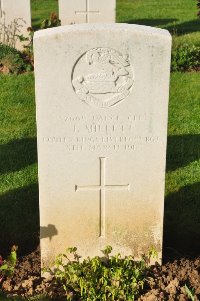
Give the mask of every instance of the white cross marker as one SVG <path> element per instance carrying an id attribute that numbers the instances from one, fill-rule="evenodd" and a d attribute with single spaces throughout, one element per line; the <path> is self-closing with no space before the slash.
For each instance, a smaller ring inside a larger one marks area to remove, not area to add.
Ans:
<path id="1" fill-rule="evenodd" d="M 106 157 L 102 157 L 104 158 L 99 158 L 100 160 L 100 185 L 96 185 L 80 186 L 75 185 L 75 191 L 99 191 L 100 193 L 100 229 L 99 236 L 101 237 L 105 237 L 105 226 L 106 220 L 105 207 L 106 203 L 105 192 L 108 191 L 117 191 L 115 190 L 124 191 L 129 191 L 130 189 L 130 184 L 124 185 L 106 185 Z"/>
<path id="2" fill-rule="evenodd" d="M 89 7 L 89 0 L 86 0 L 86 10 L 84 11 L 75 11 L 75 14 L 85 14 L 86 19 L 86 23 L 89 23 L 89 16 L 91 13 L 96 14 L 100 14 L 100 11 L 91 11 Z"/>

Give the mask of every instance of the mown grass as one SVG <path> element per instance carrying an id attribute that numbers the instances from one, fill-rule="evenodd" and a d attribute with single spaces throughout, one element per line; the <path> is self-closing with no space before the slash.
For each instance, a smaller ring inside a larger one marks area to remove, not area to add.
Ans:
<path id="1" fill-rule="evenodd" d="M 21 253 L 25 253 L 36 247 L 38 240 L 38 231 L 39 227 L 38 208 L 37 162 L 36 145 L 35 105 L 34 98 L 34 79 L 32 74 L 17 76 L 0 76 L 0 109 L 1 113 L 0 142 L 0 221 L 0 229 L 4 229 L 0 236 L 0 248 L 6 247 L 6 252 L 12 244 L 18 244 Z M 200 249 L 200 208 L 199 204 L 200 186 L 200 124 L 199 115 L 200 92 L 199 87 L 200 73 L 173 73 L 171 77 L 171 87 L 170 92 L 168 140 L 165 213 L 165 248 L 171 247 L 180 251 L 194 251 Z"/>
<path id="2" fill-rule="evenodd" d="M 169 113 L 169 132 L 167 162 L 166 191 L 165 239 L 165 246 L 170 245 L 170 239 L 171 237 L 173 247 L 179 249 L 185 246 L 191 246 L 190 243 L 194 241 L 194 249 L 200 245 L 198 242 L 199 233 L 198 229 L 200 217 L 199 211 L 198 200 L 199 186 L 198 182 L 200 178 L 199 171 L 199 135 L 200 131 L 199 126 L 199 90 L 198 85 L 200 80 L 199 73 L 194 73 L 182 74 L 176 73 L 172 74 Z M 176 1 L 170 0 L 135 0 L 117 0 L 117 21 L 122 22 L 142 24 L 151 26 L 155 26 L 167 29 L 174 35 L 174 45 L 184 41 L 191 43 L 200 44 L 200 22 L 197 18 L 197 12 L 196 1 L 180 0 Z M 51 11 L 58 11 L 58 4 L 57 0 L 32 0 L 33 23 L 35 27 L 38 27 L 42 20 L 48 17 Z M 19 180 L 11 182 L 11 189 L 13 184 L 18 185 Z M 37 186 L 32 186 L 33 191 Z M 183 237 L 187 238 L 187 244 Z M 28 193 L 25 189 L 24 194 Z M 17 177 L 18 173 L 14 175 Z"/>
<path id="3" fill-rule="evenodd" d="M 38 230 L 39 226 L 38 205 L 37 160 L 34 91 L 34 81 L 33 74 L 19 75 L 0 76 L 0 120 L 1 124 L 0 131 L 0 203 L 1 207 L 0 214 L 0 225 L 1 231 L 0 240 L 1 252 L 7 252 L 13 243 L 19 245 L 21 253 L 29 252 L 38 242 Z M 171 91 L 170 96 L 167 165 L 166 188 L 165 240 L 165 247 L 169 246 L 181 250 L 198 249 L 200 245 L 200 226 L 199 197 L 200 193 L 199 145 L 200 141 L 199 114 L 200 93 L 199 89 L 200 73 L 173 73 L 171 80 Z M 177 5 L 181 7 L 176 12 L 177 18 L 188 19 L 194 14 L 194 4 L 189 4 L 181 0 L 175 4 L 171 1 L 166 1 L 161 10 L 161 1 L 154 1 L 150 0 L 145 4 L 143 0 L 137 1 L 119 0 L 117 14 L 121 21 L 130 15 L 129 5 L 134 8 L 139 20 L 147 14 L 153 26 L 153 20 L 158 19 L 158 13 L 169 14 Z M 55 10 L 56 0 L 32 0 L 33 15 L 37 16 L 35 22 L 48 16 L 49 12 Z M 161 25 L 165 26 L 164 21 L 159 21 Z M 151 17 L 154 11 L 155 18 Z"/>
<path id="4" fill-rule="evenodd" d="M 33 73 L 17 76 L 13 75 L 5 76 L 0 76 L 0 199 L 0 253 L 7 253 L 13 244 L 18 244 L 20 254 L 24 254 L 34 249 L 38 245 L 39 219 L 36 137 L 35 108 L 34 81 Z M 170 249 L 177 250 L 178 253 L 189 252 L 199 252 L 200 246 L 200 123 L 200 92 L 199 87 L 200 73 L 173 73 L 171 77 L 169 112 L 166 185 L 164 229 L 164 254 Z M 199 22 L 196 17 L 196 1 L 180 0 L 175 1 L 171 0 L 117 0 L 117 22 L 123 22 L 134 23 L 160 27 L 168 29 L 174 34 L 174 43 L 180 43 L 184 42 L 200 44 Z M 51 12 L 58 11 L 57 0 L 32 0 L 32 16 L 34 29 L 38 29 L 42 20 L 48 17 Z M 47 301 L 42 297 L 36 297 L 29 300 L 36 301 Z M 0 301 L 12 301 L 0 294 Z"/>
<path id="5" fill-rule="evenodd" d="M 32 25 L 34 29 L 39 29 L 40 27 L 41 22 L 45 19 L 49 18 L 50 13 L 54 12 L 58 13 L 58 0 L 31 0 L 32 21 Z"/>
<path id="6" fill-rule="evenodd" d="M 179 44 L 184 42 L 196 44 L 200 45 L 200 21 L 197 17 L 197 0 L 147 0 L 117 0 L 117 5 L 116 18 L 117 22 L 132 23 L 157 27 L 163 28 L 168 30 L 174 35 L 174 43 Z M 51 12 L 58 12 L 58 0 L 31 0 L 32 6 L 32 15 L 33 27 L 37 30 L 43 20 L 48 17 Z"/>
<path id="7" fill-rule="evenodd" d="M 190 1 L 186 0 L 147 0 L 117 0 L 117 21 L 120 22 L 138 24 L 158 27 L 166 29 L 170 31 L 174 36 L 179 43 L 186 41 L 187 43 L 191 43 L 200 44 L 200 22 L 197 16 L 197 1 L 193 0 Z"/>
<path id="8" fill-rule="evenodd" d="M 164 242 L 165 252 L 168 247 L 176 249 L 179 253 L 188 252 L 190 253 L 199 252 L 200 248 L 200 91 L 199 87 L 200 79 L 200 73 L 171 73 L 171 80 L 169 110 L 168 142 L 167 155 L 166 193 L 165 204 Z"/>
<path id="9" fill-rule="evenodd" d="M 17 244 L 20 249 L 21 245 L 24 253 L 38 243 L 38 230 L 39 226 L 38 209 L 37 164 L 36 137 L 35 112 L 34 79 L 32 74 L 27 74 L 18 76 L 13 75 L 7 76 L 0 76 L 0 144 L 0 227 L 1 231 L 0 238 L 0 244 L 1 252 L 7 252 L 9 247 L 13 244 Z"/>

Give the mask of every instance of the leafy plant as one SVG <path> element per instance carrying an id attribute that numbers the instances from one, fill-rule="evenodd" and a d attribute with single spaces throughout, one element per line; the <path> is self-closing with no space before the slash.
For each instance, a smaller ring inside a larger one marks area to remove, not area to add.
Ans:
<path id="1" fill-rule="evenodd" d="M 55 27 L 57 27 L 61 25 L 61 23 L 60 19 L 59 19 L 57 14 L 54 11 L 52 14 L 51 12 L 49 19 L 47 19 L 43 20 L 43 21 L 40 26 L 41 29 L 45 29 Z"/>
<path id="2" fill-rule="evenodd" d="M 172 71 L 179 71 L 183 72 L 184 71 L 199 70 L 200 66 L 200 48 L 199 46 L 184 44 L 182 45 L 178 45 L 173 49 L 172 54 L 172 62 L 171 67 Z"/>
<path id="3" fill-rule="evenodd" d="M 187 285 L 185 283 L 185 290 L 189 298 L 193 301 L 195 301 L 195 294 L 194 289 L 189 289 Z"/>
<path id="4" fill-rule="evenodd" d="M 24 63 L 26 67 L 26 71 L 32 71 L 34 68 L 34 60 L 33 45 L 33 41 L 34 31 L 32 27 L 30 27 L 27 29 L 28 33 L 28 37 L 22 36 L 24 35 L 19 35 L 17 36 L 20 41 L 22 42 L 26 42 L 24 45 L 24 49 L 22 54 L 23 56 Z M 41 23 L 40 28 L 42 29 L 56 27 L 61 25 L 61 21 L 59 19 L 56 13 L 51 13 L 49 19 L 46 19 Z"/>
<path id="5" fill-rule="evenodd" d="M 12 54 L 16 55 L 20 54 L 20 52 L 14 48 L 7 45 L 5 45 L 1 43 L 0 44 L 0 60 L 1 60 L 8 55 Z"/>
<path id="6" fill-rule="evenodd" d="M 23 47 L 24 47 L 23 55 L 24 61 L 26 65 L 27 66 L 26 71 L 32 71 L 34 68 L 34 61 L 33 44 L 33 40 L 34 32 L 32 27 L 28 27 L 27 32 L 28 30 L 28 37 L 24 37 L 23 35 L 18 36 L 19 40 L 22 42 L 26 42 Z"/>
<path id="7" fill-rule="evenodd" d="M 7 258 L 8 259 L 3 260 L 1 256 L 0 257 L 0 283 L 5 277 L 9 277 L 13 274 L 14 270 L 17 260 L 17 247 L 15 246 L 13 246 L 10 254 Z"/>
<path id="8" fill-rule="evenodd" d="M 26 62 L 24 54 L 14 48 L 7 45 L 1 44 L 0 45 L 0 68 L 1 72 L 6 73 L 10 73 L 17 74 L 22 73 L 28 71 L 30 71 L 30 64 L 27 62 Z"/>
<path id="9" fill-rule="evenodd" d="M 71 248 L 67 249 L 66 254 L 60 254 L 55 261 L 53 268 L 43 270 L 49 272 L 56 280 L 56 281 L 62 285 L 66 293 L 66 299 L 69 300 L 96 301 L 121 300 L 134 300 L 139 294 L 145 283 L 148 269 L 148 263 L 150 259 L 151 253 L 144 257 L 139 261 L 135 261 L 133 257 L 129 256 L 122 259 L 120 254 L 111 257 L 112 247 L 108 245 L 102 252 L 104 257 L 100 258 L 99 256 L 92 258 L 89 257 L 81 262 L 76 248 Z"/>
<path id="10" fill-rule="evenodd" d="M 197 16 L 200 17 L 200 0 L 197 0 L 197 5 L 198 11 Z"/>

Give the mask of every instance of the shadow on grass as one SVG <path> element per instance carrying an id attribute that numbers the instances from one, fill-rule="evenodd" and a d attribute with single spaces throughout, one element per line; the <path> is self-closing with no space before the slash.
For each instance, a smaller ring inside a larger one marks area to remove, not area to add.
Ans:
<path id="1" fill-rule="evenodd" d="M 19 254 L 22 255 L 26 254 L 32 251 L 36 248 L 39 243 L 39 207 L 38 184 L 32 184 L 32 185 L 25 187 L 21 189 L 17 189 L 4 194 L 0 196 L 0 253 L 4 255 L 4 254 L 8 254 L 12 245 L 16 244 L 19 248 Z"/>
<path id="2" fill-rule="evenodd" d="M 143 19 L 134 19 L 126 21 L 125 22 L 129 24 L 134 24 L 150 26 L 163 26 L 170 23 L 178 21 L 178 19 L 170 18 L 172 19 L 150 19 L 147 18 Z"/>
<path id="3" fill-rule="evenodd" d="M 178 136 L 174 135 L 176 136 L 170 136 L 168 137 L 167 148 L 167 163 L 166 167 L 167 171 L 172 171 L 185 166 L 192 162 L 200 159 L 200 135 L 186 135 Z"/>
<path id="4" fill-rule="evenodd" d="M 32 27 L 34 31 L 40 30 L 41 28 L 41 24 L 42 20 L 41 22 L 40 18 L 32 18 Z"/>
<path id="5" fill-rule="evenodd" d="M 23 138 L 25 139 L 14 140 L 8 143 L 9 144 L 4 144 L 0 145 L 0 174 L 1 174 L 18 171 L 24 168 L 25 167 L 37 162 L 37 145 L 36 138 Z"/>
<path id="6" fill-rule="evenodd" d="M 191 33 L 198 32 L 200 31 L 200 21 L 197 19 L 194 20 L 185 22 L 178 24 L 167 26 L 164 28 L 170 31 L 170 33 L 173 33 L 179 36 L 182 35 Z"/>
<path id="7" fill-rule="evenodd" d="M 168 195 L 165 200 L 165 206 L 164 229 L 164 258 L 169 259 L 179 258 L 182 255 L 193 256 L 191 257 L 199 256 L 200 250 L 200 182 L 190 185 L 189 185 L 182 188 L 177 192 Z"/>
<path id="8" fill-rule="evenodd" d="M 182 35 L 195 32 L 199 32 L 200 30 L 200 21 L 197 19 L 190 21 L 185 22 L 178 24 L 175 23 L 179 20 L 177 19 L 151 19 L 145 18 L 147 19 L 136 19 L 125 21 L 127 23 L 132 24 L 136 24 L 150 26 L 157 27 L 161 27 L 170 31 L 170 33 L 178 35 Z M 169 25 L 170 23 L 174 23 L 173 25 Z"/>
<path id="9" fill-rule="evenodd" d="M 8 192 L 0 196 L 0 252 L 4 254 L 8 253 L 13 244 L 18 245 L 20 254 L 23 255 L 32 251 L 36 248 L 39 243 L 39 219 L 38 184 L 33 184 L 26 187 Z M 164 237 L 164 258 L 178 257 L 180 253 L 194 254 L 199 254 L 200 250 L 200 182 L 195 184 L 186 186 L 182 188 L 177 192 L 169 194 L 165 200 Z M 11 171 L 15 171 L 36 162 L 37 158 L 36 151 L 36 138 L 29 138 L 14 141 L 10 143 L 0 146 L 0 170 L 4 173 Z M 167 169 L 172 171 L 184 166 L 200 158 L 200 135 L 184 135 L 180 136 L 168 136 Z M 55 230 L 51 227 L 43 227 L 43 237 L 51 237 L 57 234 Z M 170 250 L 173 250 L 172 255 Z"/>

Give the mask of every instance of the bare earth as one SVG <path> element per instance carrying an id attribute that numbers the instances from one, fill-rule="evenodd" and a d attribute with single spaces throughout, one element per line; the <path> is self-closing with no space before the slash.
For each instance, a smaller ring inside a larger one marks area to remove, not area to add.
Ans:
<path id="1" fill-rule="evenodd" d="M 195 293 L 194 300 L 200 300 L 200 257 L 193 259 L 189 259 L 183 258 L 179 260 L 174 260 L 173 262 L 169 262 L 161 266 L 158 265 L 152 266 L 149 272 L 149 277 L 141 296 L 138 301 L 175 300 L 185 301 L 186 300 L 191 300 L 188 295 L 185 289 L 185 284 L 189 289 L 193 288 Z M 64 296 L 64 292 L 62 287 L 52 281 L 48 281 L 41 277 L 40 276 L 40 253 L 39 248 L 36 251 L 25 257 L 19 258 L 14 276 L 10 279 L 5 280 L 3 283 L 3 290 L 9 297 L 19 295 L 26 297 L 43 294 L 53 298 L 56 297 L 62 300 Z"/>

